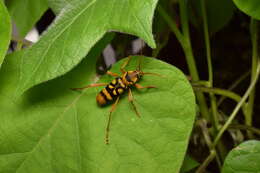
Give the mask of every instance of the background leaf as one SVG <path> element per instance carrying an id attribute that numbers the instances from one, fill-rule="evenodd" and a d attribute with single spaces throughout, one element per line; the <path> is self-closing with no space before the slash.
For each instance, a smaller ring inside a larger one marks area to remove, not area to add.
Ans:
<path id="1" fill-rule="evenodd" d="M 235 7 L 232 1 L 220 0 L 208 0 L 204 2 L 206 3 L 207 16 L 207 19 L 209 31 L 212 33 L 216 32 L 223 28 L 224 26 L 228 24 L 228 23 L 231 19 L 234 13 Z M 199 2 L 195 0 L 192 0 L 188 2 L 192 4 L 191 12 L 190 10 L 191 15 L 191 19 L 193 23 L 196 27 L 201 28 L 202 26 L 202 17 L 200 4 Z"/>
<path id="2" fill-rule="evenodd" d="M 62 77 L 35 87 L 27 92 L 18 101 L 12 101 L 4 91 L 0 93 L 1 116 L 0 153 L 0 172 L 17 172 L 21 173 L 50 172 L 105 172 L 109 173 L 122 172 L 179 172 L 184 156 L 195 115 L 195 101 L 192 89 L 186 78 L 179 70 L 172 66 L 157 60 L 145 57 L 142 61 L 142 69 L 147 72 L 159 73 L 166 77 L 145 76 L 139 84 L 146 85 L 155 85 L 159 88 L 141 91 L 133 90 L 135 103 L 141 115 L 141 119 L 137 117 L 131 107 L 126 96 L 122 97 L 116 110 L 113 114 L 110 137 L 110 145 L 105 145 L 104 139 L 108 113 L 111 106 L 101 108 L 96 105 L 95 97 L 101 88 L 92 88 L 82 92 L 72 91 L 68 88 L 83 86 L 86 80 L 91 79 L 89 75 L 86 60 L 71 72 Z M 8 59 L 9 61 L 4 67 L 0 76 L 11 73 L 18 75 L 15 71 L 17 62 L 10 62 L 16 59 Z M 127 69 L 136 69 L 139 56 L 133 58 Z M 111 71 L 118 72 L 124 59 L 112 67 Z M 105 76 L 98 82 L 106 82 L 111 81 L 111 77 Z M 6 84 L 9 78 L 1 78 L 0 82 Z"/>
<path id="3" fill-rule="evenodd" d="M 66 73 L 79 63 L 94 45 L 107 31 L 116 30 L 139 36 L 145 40 L 151 47 L 155 47 L 151 29 L 153 13 L 157 0 L 148 0 L 144 1 L 132 0 L 123 1 L 119 0 L 112 1 L 102 0 L 93 0 L 91 1 L 80 1 L 75 6 L 65 9 L 63 13 L 59 15 L 57 19 L 54 23 L 35 45 L 17 54 L 12 54 L 12 58 L 16 57 L 21 59 L 20 75 L 16 91 L 14 91 L 14 96 L 17 97 L 29 88 L 44 81 L 49 80 Z"/>
<path id="4" fill-rule="evenodd" d="M 190 156 L 186 154 L 181 168 L 180 173 L 186 173 L 199 166 L 199 163 Z"/>
<path id="5" fill-rule="evenodd" d="M 16 25 L 18 29 L 19 35 L 19 37 L 23 38 L 33 27 L 47 9 L 48 8 L 47 1 L 48 0 L 36 0 L 38 1 L 32 0 L 12 0 L 10 1 L 6 1 L 7 6 L 10 14 Z"/>
<path id="6" fill-rule="evenodd" d="M 242 0 L 233 0 L 233 1 L 238 8 L 245 13 L 250 16 L 259 20 L 260 20 L 260 4 L 259 0 L 252 0 L 248 1 Z"/>
<path id="7" fill-rule="evenodd" d="M 251 140 L 252 141 L 247 141 L 241 144 L 235 148 L 231 151 L 230 152 L 225 160 L 224 165 L 222 171 L 222 173 L 256 173 L 260 172 L 260 143 L 259 141 Z"/>
<path id="8" fill-rule="evenodd" d="M 1 66 L 3 61 L 9 45 L 11 37 L 11 24 L 9 15 L 7 10 L 3 2 L 1 0 L 0 2 L 0 35 L 1 40 L 0 43 L 0 68 Z"/>

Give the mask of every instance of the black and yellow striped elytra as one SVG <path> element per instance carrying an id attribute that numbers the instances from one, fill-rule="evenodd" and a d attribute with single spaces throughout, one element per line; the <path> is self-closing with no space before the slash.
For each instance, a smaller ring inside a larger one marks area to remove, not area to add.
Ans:
<path id="1" fill-rule="evenodd" d="M 115 79 L 110 83 L 103 89 L 100 91 L 96 98 L 97 102 L 99 106 L 104 106 L 113 101 L 120 95 L 124 93 L 127 89 L 127 87 L 124 83 L 123 85 L 122 78 L 120 77 L 118 77 Z"/>
<path id="2" fill-rule="evenodd" d="M 96 98 L 96 100 L 99 106 L 104 106 L 112 102 L 118 98 L 116 97 L 118 97 L 127 91 L 129 87 L 133 86 L 136 82 L 138 82 L 141 77 L 138 73 L 137 71 L 128 71 L 124 73 L 122 77 L 118 77 L 113 80 L 104 88 L 100 91 Z"/>
<path id="3" fill-rule="evenodd" d="M 115 109 L 118 103 L 120 98 L 123 93 L 128 92 L 128 99 L 132 106 L 137 116 L 140 117 L 140 115 L 136 108 L 136 107 L 133 101 L 134 101 L 133 95 L 131 89 L 132 87 L 136 87 L 137 89 L 150 88 L 157 88 L 154 86 L 144 86 L 144 87 L 139 84 L 138 83 L 142 76 L 148 74 L 148 75 L 152 75 L 161 76 L 161 75 L 155 73 L 151 73 L 143 72 L 140 69 L 140 63 L 139 61 L 139 66 L 137 70 L 131 71 L 127 71 L 124 69 L 129 62 L 131 58 L 132 57 L 128 57 L 128 58 L 122 65 L 120 69 L 120 70 L 122 74 L 121 77 L 119 74 L 108 71 L 107 74 L 116 78 L 112 80 L 109 84 L 105 83 L 99 83 L 91 84 L 81 88 L 73 88 L 73 90 L 80 90 L 88 88 L 102 86 L 107 86 L 101 90 L 97 95 L 96 100 L 98 105 L 100 106 L 104 106 L 112 102 L 114 102 L 109 112 L 109 116 L 107 125 L 106 130 L 106 144 L 110 143 L 109 142 L 109 133 L 111 117 L 112 113 Z"/>

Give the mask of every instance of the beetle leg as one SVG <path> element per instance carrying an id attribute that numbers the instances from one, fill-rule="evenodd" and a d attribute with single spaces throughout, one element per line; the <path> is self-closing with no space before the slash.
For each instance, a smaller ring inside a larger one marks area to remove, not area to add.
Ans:
<path id="1" fill-rule="evenodd" d="M 108 71 L 105 73 L 111 76 L 116 77 L 121 76 L 119 74 L 109 71 Z"/>
<path id="2" fill-rule="evenodd" d="M 109 85 L 106 83 L 93 83 L 95 84 L 90 84 L 86 86 L 79 88 L 70 88 L 73 90 L 82 90 L 87 88 L 96 87 Z"/>
<path id="3" fill-rule="evenodd" d="M 141 85 L 136 83 L 135 86 L 135 87 L 139 89 L 150 88 L 158 88 L 155 86 L 141 86 Z"/>
<path id="4" fill-rule="evenodd" d="M 140 116 L 139 112 L 138 112 L 136 107 L 133 101 L 134 101 L 133 95 L 130 88 L 129 87 L 128 98 L 129 102 L 131 103 L 137 116 L 140 117 Z"/>
<path id="5" fill-rule="evenodd" d="M 107 125 L 106 130 L 106 134 L 105 141 L 106 139 L 106 144 L 109 144 L 109 136 L 110 126 L 112 114 L 116 108 L 117 105 L 119 101 L 120 96 L 119 98 L 118 96 L 115 102 L 112 106 L 111 110 L 109 112 L 109 116 Z"/>

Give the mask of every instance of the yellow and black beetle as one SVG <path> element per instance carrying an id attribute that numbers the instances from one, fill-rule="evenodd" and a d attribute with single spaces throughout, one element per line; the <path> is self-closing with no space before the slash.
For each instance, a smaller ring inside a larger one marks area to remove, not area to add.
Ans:
<path id="1" fill-rule="evenodd" d="M 127 60 L 122 64 L 120 70 L 122 74 L 121 77 L 119 74 L 108 71 L 107 70 L 107 74 L 117 78 L 112 80 L 109 84 L 105 83 L 96 83 L 92 84 L 79 88 L 71 88 L 74 90 L 80 90 L 93 87 L 106 86 L 106 87 L 101 90 L 96 97 L 96 100 L 99 106 L 103 106 L 114 101 L 114 103 L 111 108 L 109 112 L 109 117 L 106 130 L 106 144 L 109 144 L 109 133 L 111 118 L 112 113 L 115 109 L 119 101 L 121 95 L 127 91 L 128 91 L 128 99 L 129 101 L 132 105 L 137 116 L 140 117 L 140 115 L 136 108 L 136 107 L 133 101 L 133 95 L 131 89 L 131 87 L 135 87 L 139 89 L 150 88 L 157 88 L 154 86 L 141 86 L 141 85 L 137 83 L 141 78 L 144 75 L 152 75 L 161 76 L 161 75 L 154 73 L 152 73 L 142 72 L 140 68 L 140 62 L 139 60 L 139 65 L 137 70 L 131 71 L 126 71 L 125 68 L 129 62 L 131 58 L 131 56 L 129 56 Z"/>

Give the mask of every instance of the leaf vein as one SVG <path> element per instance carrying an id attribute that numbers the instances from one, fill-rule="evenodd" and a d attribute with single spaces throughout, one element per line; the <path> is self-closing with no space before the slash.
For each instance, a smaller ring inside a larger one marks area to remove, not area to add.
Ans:
<path id="1" fill-rule="evenodd" d="M 95 4 L 96 0 L 94 0 L 91 2 L 76 15 L 74 16 L 76 17 L 72 18 L 71 22 L 62 29 L 61 32 L 58 33 L 57 36 L 52 39 L 48 45 L 46 49 L 46 50 L 43 55 L 38 62 L 38 63 L 34 69 L 31 74 L 33 74 L 27 79 L 28 80 L 24 82 L 24 86 L 26 86 L 31 79 L 35 73 L 39 68 L 48 52 L 48 51 L 52 45 L 55 40 L 60 37 L 60 35 L 64 33 L 73 22 L 75 22 L 76 19 L 90 7 L 94 4 Z"/>

